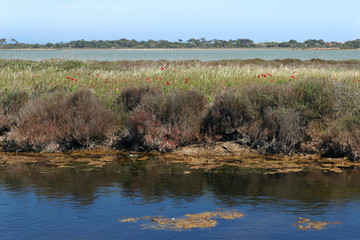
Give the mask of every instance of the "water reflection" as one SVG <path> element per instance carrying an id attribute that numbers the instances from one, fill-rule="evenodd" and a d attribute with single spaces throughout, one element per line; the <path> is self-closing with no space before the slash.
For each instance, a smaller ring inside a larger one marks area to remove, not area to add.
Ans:
<path id="1" fill-rule="evenodd" d="M 120 159 L 99 169 L 75 168 L 57 168 L 45 165 L 31 164 L 25 164 L 20 166 L 0 165 L 0 185 L 13 195 L 32 191 L 40 198 L 68 201 L 82 207 L 92 205 L 96 199 L 106 194 L 118 193 L 127 198 L 135 198 L 143 204 L 160 202 L 170 198 L 181 201 L 191 202 L 202 196 L 210 194 L 218 201 L 230 207 L 243 203 L 258 205 L 272 202 L 276 199 L 277 204 L 285 205 L 289 208 L 296 208 L 299 204 L 299 209 L 310 208 L 322 209 L 332 204 L 343 204 L 347 202 L 359 201 L 360 183 L 360 172 L 354 170 L 341 174 L 316 171 L 291 174 L 284 174 L 270 175 L 255 173 L 232 174 L 217 172 L 217 173 L 193 171 L 189 174 L 183 174 L 188 170 L 186 166 L 170 164 L 166 162 L 152 161 L 136 161 Z"/>

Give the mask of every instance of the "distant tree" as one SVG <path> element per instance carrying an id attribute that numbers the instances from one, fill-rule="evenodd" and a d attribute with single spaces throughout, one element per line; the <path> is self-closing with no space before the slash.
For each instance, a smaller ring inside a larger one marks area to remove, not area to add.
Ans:
<path id="1" fill-rule="evenodd" d="M 14 44 L 18 44 L 19 42 L 13 38 L 9 41 Z"/>

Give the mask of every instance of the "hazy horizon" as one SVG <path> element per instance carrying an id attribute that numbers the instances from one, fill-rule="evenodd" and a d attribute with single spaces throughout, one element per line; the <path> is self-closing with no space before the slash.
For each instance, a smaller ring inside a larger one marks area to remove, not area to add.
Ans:
<path id="1" fill-rule="evenodd" d="M 357 12 L 360 7 L 360 1 L 354 0 L 346 0 L 341 2 L 333 0 L 305 1 L 295 1 L 275 0 L 271 1 L 259 0 L 250 1 L 220 0 L 209 1 L 201 0 L 185 0 L 181 2 L 171 2 L 163 0 L 140 0 L 124 1 L 106 0 L 102 1 L 82 0 L 55 2 L 40 0 L 27 1 L 23 0 L 8 1 L 0 0 L 0 38 L 13 39 L 25 43 L 50 43 L 66 42 L 83 39 L 88 41 L 95 40 L 103 40 L 134 39 L 138 41 L 146 40 L 167 40 L 173 42 L 179 39 L 186 41 L 191 38 L 219 39 L 223 40 L 236 39 L 251 39 L 256 43 L 269 41 L 284 42 L 292 39 L 302 42 L 309 39 L 322 39 L 327 42 L 343 42 L 360 38 L 360 19 Z"/>

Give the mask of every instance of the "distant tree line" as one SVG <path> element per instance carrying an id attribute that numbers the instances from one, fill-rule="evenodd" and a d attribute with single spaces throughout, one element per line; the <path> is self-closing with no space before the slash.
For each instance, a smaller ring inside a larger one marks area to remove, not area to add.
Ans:
<path id="1" fill-rule="evenodd" d="M 326 42 L 323 40 L 310 39 L 303 42 L 299 42 L 295 40 L 291 40 L 287 42 L 270 42 L 254 43 L 251 39 L 221 40 L 216 39 L 208 40 L 204 38 L 198 39 L 192 38 L 186 41 L 179 39 L 176 41 L 171 42 L 166 40 L 151 40 L 145 41 L 129 40 L 124 38 L 117 40 L 97 40 L 87 41 L 83 39 L 66 43 L 61 42 L 59 43 L 33 44 L 21 43 L 14 39 L 8 40 L 3 37 L 0 41 L 0 48 L 5 49 L 50 49 L 73 48 L 79 49 L 83 48 L 96 49 L 120 49 L 133 48 L 138 49 L 161 48 L 279 48 L 302 49 L 314 48 L 347 49 L 353 49 L 360 48 L 360 39 L 343 42 Z"/>

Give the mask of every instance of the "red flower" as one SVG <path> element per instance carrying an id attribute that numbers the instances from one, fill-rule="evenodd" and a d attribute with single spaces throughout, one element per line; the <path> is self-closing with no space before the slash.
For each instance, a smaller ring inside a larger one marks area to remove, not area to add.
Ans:
<path id="1" fill-rule="evenodd" d="M 95 87 L 95 85 L 92 86 Z"/>
<path id="2" fill-rule="evenodd" d="M 169 82 L 166 83 L 169 84 Z"/>
<path id="3" fill-rule="evenodd" d="M 67 79 L 70 79 L 70 77 L 67 77 Z"/>
<path id="4" fill-rule="evenodd" d="M 80 75 L 80 73 L 77 74 Z"/>
<path id="5" fill-rule="evenodd" d="M 185 84 L 187 84 L 187 81 L 185 81 Z"/>
<path id="6" fill-rule="evenodd" d="M 258 78 L 260 78 L 260 75 L 258 75 Z"/>
<path id="7" fill-rule="evenodd" d="M 91 73 L 88 74 L 91 75 Z"/>
<path id="8" fill-rule="evenodd" d="M 161 67 L 161 71 L 162 70 L 165 68 Z"/>
<path id="9" fill-rule="evenodd" d="M 98 76 L 99 76 L 99 74 L 95 74 Z"/>
<path id="10" fill-rule="evenodd" d="M 253 69 L 250 70 L 253 71 Z"/>
<path id="11" fill-rule="evenodd" d="M 163 78 L 158 78 L 161 80 Z"/>
<path id="12" fill-rule="evenodd" d="M 105 82 L 108 83 L 108 81 Z"/>
<path id="13" fill-rule="evenodd" d="M 77 79 L 74 80 L 77 81 Z"/>

